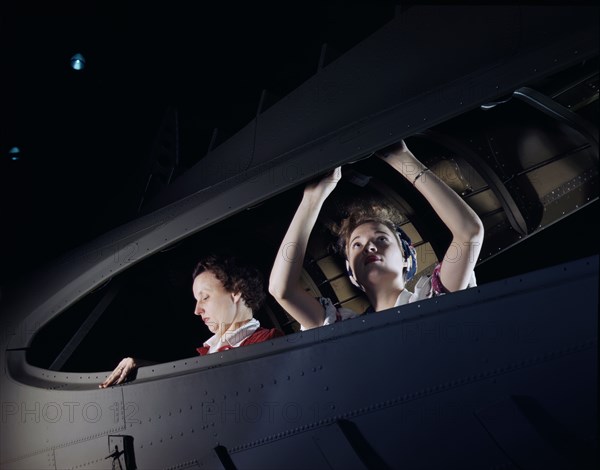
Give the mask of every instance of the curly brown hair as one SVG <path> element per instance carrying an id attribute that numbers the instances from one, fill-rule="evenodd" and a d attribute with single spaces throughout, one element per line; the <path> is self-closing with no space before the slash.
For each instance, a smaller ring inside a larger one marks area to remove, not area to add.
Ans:
<path id="1" fill-rule="evenodd" d="M 365 223 L 375 222 L 383 224 L 389 228 L 392 233 L 396 233 L 396 227 L 400 225 L 404 220 L 403 215 L 396 209 L 392 206 L 382 206 L 379 202 L 366 200 L 351 203 L 344 211 L 346 215 L 339 224 L 331 224 L 330 229 L 334 235 L 338 237 L 335 248 L 338 253 L 346 258 L 346 252 L 347 244 L 352 233 L 357 227 Z"/>
<path id="2" fill-rule="evenodd" d="M 260 308 L 265 299 L 264 285 L 262 276 L 259 270 L 251 266 L 239 263 L 233 256 L 213 255 L 209 255 L 200 259 L 193 272 L 193 279 L 203 272 L 208 271 L 214 274 L 228 292 L 237 293 L 241 293 L 242 298 L 246 304 L 251 310 L 256 311 Z"/>

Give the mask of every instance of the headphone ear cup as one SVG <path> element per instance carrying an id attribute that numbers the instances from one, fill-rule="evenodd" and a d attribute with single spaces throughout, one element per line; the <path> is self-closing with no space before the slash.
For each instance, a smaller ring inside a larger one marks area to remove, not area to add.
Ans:
<path id="1" fill-rule="evenodd" d="M 408 236 L 400 227 L 396 227 L 397 232 L 400 238 L 405 257 L 406 267 L 405 276 L 405 282 L 409 281 L 413 278 L 416 273 L 417 269 L 417 262 L 416 251 L 412 244 L 411 240 Z"/>
<path id="2" fill-rule="evenodd" d="M 415 248 L 411 245 L 406 244 L 406 248 L 408 256 L 407 258 L 407 262 L 406 281 L 409 281 L 415 276 L 417 268 L 417 263 L 416 252 Z"/>
<path id="3" fill-rule="evenodd" d="M 364 293 L 364 288 L 359 284 L 353 273 L 348 260 L 346 259 L 345 261 L 347 274 L 352 284 L 363 291 Z"/>

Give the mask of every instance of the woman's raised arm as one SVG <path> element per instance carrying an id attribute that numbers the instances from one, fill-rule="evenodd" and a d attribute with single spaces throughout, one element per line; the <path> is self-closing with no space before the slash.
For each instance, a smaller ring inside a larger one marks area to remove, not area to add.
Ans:
<path id="1" fill-rule="evenodd" d="M 271 272 L 269 283 L 269 292 L 286 311 L 306 329 L 323 325 L 324 319 L 324 310 L 319 302 L 302 288 L 300 281 L 306 250 L 309 238 L 323 204 L 326 199 L 335 188 L 341 177 L 341 168 L 337 167 L 331 174 L 315 183 L 308 184 L 305 189 L 302 200 L 294 216 L 280 247 Z"/>
<path id="2" fill-rule="evenodd" d="M 480 252 L 484 236 L 483 224 L 477 214 L 449 187 L 432 172 L 425 167 L 408 149 L 403 140 L 395 145 L 378 152 L 378 156 L 406 178 L 424 196 L 441 219 L 452 233 L 452 242 L 446 252 L 440 271 L 440 278 L 444 286 L 450 291 L 457 291 L 467 287 Z"/>

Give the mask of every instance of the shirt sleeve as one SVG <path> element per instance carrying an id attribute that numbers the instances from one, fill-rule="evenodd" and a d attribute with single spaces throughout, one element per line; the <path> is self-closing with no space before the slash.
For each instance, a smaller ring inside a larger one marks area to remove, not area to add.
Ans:
<path id="1" fill-rule="evenodd" d="M 434 269 L 431 277 L 432 287 L 433 296 L 449 293 L 451 292 L 442 284 L 440 276 L 440 270 L 443 263 L 439 263 Z M 471 276 L 468 283 L 467 288 L 476 287 L 477 284 L 474 271 L 472 271 Z"/>
<path id="2" fill-rule="evenodd" d="M 351 318 L 359 316 L 359 314 L 351 309 L 343 308 L 337 308 L 329 298 L 319 297 L 317 299 L 323 308 L 324 310 L 324 321 L 322 326 L 328 325 Z M 305 327 L 301 325 L 301 331 L 306 331 Z"/>
<path id="3" fill-rule="evenodd" d="M 442 263 L 438 263 L 430 276 L 425 275 L 420 278 L 415 286 L 414 292 L 409 302 L 413 302 L 446 294 L 451 292 L 443 285 L 440 276 L 440 272 Z M 475 287 L 477 285 L 474 271 L 472 273 L 467 288 Z"/>
<path id="4" fill-rule="evenodd" d="M 431 297 L 440 295 L 450 293 L 450 292 L 442 283 L 440 276 L 440 272 L 442 264 L 443 263 L 439 263 L 434 269 L 430 278 L 431 284 Z"/>
<path id="5" fill-rule="evenodd" d="M 277 337 L 283 336 L 283 333 L 277 329 L 272 329 L 260 328 L 243 341 L 239 346 L 244 346 L 270 340 Z"/>

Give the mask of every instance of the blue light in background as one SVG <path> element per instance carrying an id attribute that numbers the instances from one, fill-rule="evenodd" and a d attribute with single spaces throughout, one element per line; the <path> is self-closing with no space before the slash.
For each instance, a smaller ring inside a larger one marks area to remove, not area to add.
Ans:
<path id="1" fill-rule="evenodd" d="M 18 161 L 20 158 L 20 154 L 21 152 L 19 148 L 15 146 L 10 149 L 8 153 L 11 158 L 11 160 L 16 161 Z"/>
<path id="2" fill-rule="evenodd" d="M 74 70 L 78 71 L 82 70 L 85 66 L 85 59 L 82 54 L 78 53 L 77 53 L 72 56 L 70 60 L 71 66 Z"/>

